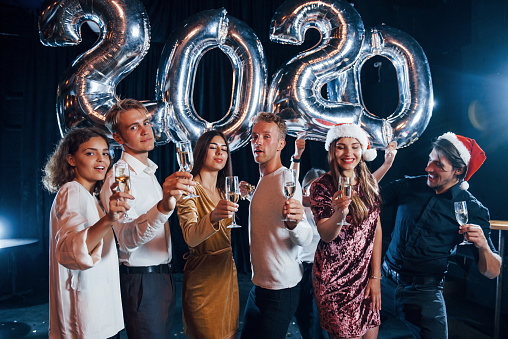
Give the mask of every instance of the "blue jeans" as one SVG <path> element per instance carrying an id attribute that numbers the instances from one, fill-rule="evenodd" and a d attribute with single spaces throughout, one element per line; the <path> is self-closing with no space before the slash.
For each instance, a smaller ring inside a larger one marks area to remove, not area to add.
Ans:
<path id="1" fill-rule="evenodd" d="M 396 282 L 392 278 L 385 275 L 381 281 L 382 303 L 381 317 L 382 321 L 388 318 L 398 317 L 404 322 L 411 332 L 414 338 L 421 338 L 444 339 L 448 338 L 448 333 L 446 309 L 443 293 L 443 283 L 438 284 L 434 283 L 422 284 L 409 283 L 400 281 Z"/>
<path id="2" fill-rule="evenodd" d="M 298 305 L 300 290 L 300 283 L 294 287 L 280 290 L 271 290 L 255 286 L 251 290 L 246 304 L 244 316 L 244 325 L 241 334 L 241 339 L 281 339 L 285 338 L 290 323 Z"/>
<path id="3" fill-rule="evenodd" d="M 302 280 L 301 281 L 301 290 L 299 303 L 295 315 L 296 321 L 303 339 L 327 339 L 328 335 L 326 331 L 321 328 L 320 324 L 319 315 L 315 301 L 312 282 L 312 277 L 313 263 L 303 262 L 304 271 Z"/>

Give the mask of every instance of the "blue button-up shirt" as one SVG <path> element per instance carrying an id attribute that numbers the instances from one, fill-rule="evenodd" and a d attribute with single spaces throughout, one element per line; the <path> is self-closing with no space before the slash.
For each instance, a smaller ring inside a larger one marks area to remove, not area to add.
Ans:
<path id="1" fill-rule="evenodd" d="M 467 205 L 469 218 L 468 223 L 481 226 L 491 249 L 495 252 L 490 236 L 489 211 L 471 193 L 460 189 L 458 183 L 442 194 L 436 194 L 435 190 L 429 187 L 426 182 L 427 175 L 417 177 L 407 177 L 390 183 L 382 188 L 381 193 L 384 206 L 397 206 L 397 213 L 391 241 L 387 250 L 385 259 L 390 267 L 398 272 L 416 275 L 445 275 L 448 265 L 448 260 L 453 253 L 457 244 L 463 240 L 463 235 L 458 233 L 459 225 L 455 218 L 454 207 L 454 201 L 466 201 Z M 478 249 L 473 245 L 467 245 L 474 257 L 478 261 Z"/>

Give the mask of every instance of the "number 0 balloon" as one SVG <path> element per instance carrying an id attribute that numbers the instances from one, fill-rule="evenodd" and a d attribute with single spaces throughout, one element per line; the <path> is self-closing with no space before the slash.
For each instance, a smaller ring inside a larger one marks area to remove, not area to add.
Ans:
<path id="1" fill-rule="evenodd" d="M 251 28 L 239 20 L 228 15 L 226 9 L 220 9 L 201 12 L 191 17 L 174 33 L 166 44 L 158 71 L 156 94 L 156 99 L 172 103 L 173 109 L 169 112 L 171 120 L 176 121 L 177 125 L 173 138 L 177 140 L 189 139 L 193 144 L 205 130 L 215 129 L 224 133 L 229 140 L 231 149 L 235 150 L 246 144 L 250 138 L 250 133 L 253 117 L 264 107 L 267 72 L 263 49 L 259 40 Z M 194 78 L 200 58 L 211 48 L 220 48 L 229 58 L 234 69 L 234 75 L 231 108 L 223 118 L 216 122 L 209 122 L 199 116 L 193 106 L 193 95 Z"/>

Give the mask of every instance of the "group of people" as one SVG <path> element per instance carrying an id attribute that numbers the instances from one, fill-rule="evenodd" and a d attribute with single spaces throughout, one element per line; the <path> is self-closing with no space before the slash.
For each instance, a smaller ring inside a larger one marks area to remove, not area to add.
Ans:
<path id="1" fill-rule="evenodd" d="M 426 176 L 398 180 L 380 189 L 378 183 L 393 163 L 394 145 L 386 152 L 384 164 L 372 174 L 365 163 L 375 156 L 365 131 L 356 124 L 340 124 L 329 129 L 325 146 L 328 152 L 329 172 L 313 169 L 305 175 L 302 186 L 297 181 L 294 195 L 288 199 L 283 192 L 281 152 L 284 147 L 287 130 L 284 120 L 275 114 L 262 112 L 254 120 L 251 143 L 254 160 L 259 166 L 260 178 L 252 195 L 243 189 L 250 201 L 249 234 L 253 288 L 248 295 L 241 338 L 284 338 L 294 315 L 305 338 L 376 338 L 383 312 L 402 318 L 416 338 L 447 338 L 446 312 L 442 292 L 449 256 L 464 234 L 474 244 L 472 248 L 481 273 L 492 279 L 499 274 L 500 260 L 491 242 L 488 210 L 465 189 L 464 185 L 485 158 L 475 141 L 449 132 L 437 139 L 429 157 Z M 108 137 L 95 127 L 71 130 L 61 141 L 45 167 L 44 185 L 51 192 L 57 192 L 51 211 L 50 228 L 50 338 L 115 338 L 125 325 L 128 338 L 169 338 L 176 296 L 172 273 L 172 246 L 168 218 L 176 210 L 184 239 L 188 246 L 182 286 L 182 308 L 185 334 L 191 338 L 237 338 L 239 323 L 239 293 L 236 269 L 231 246 L 231 221 L 239 206 L 225 198 L 225 177 L 233 175 L 228 139 L 219 131 L 206 131 L 194 146 L 194 165 L 190 173 L 180 171 L 169 175 L 161 186 L 155 176 L 157 165 L 148 158 L 148 152 L 154 149 L 154 136 L 146 108 L 136 100 L 126 99 L 117 102 L 106 115 L 106 125 L 123 151 L 119 162 L 126 162 L 130 169 L 131 188 L 129 193 L 119 191 L 112 171 Z M 384 204 L 395 204 L 398 208 L 392 240 L 383 262 L 380 213 Z M 455 221 L 453 202 L 467 200 L 470 223 L 459 227 Z M 305 142 L 298 138 L 291 166 L 298 169 Z M 350 177 L 352 194 L 348 196 L 338 184 L 342 177 Z M 133 221 L 119 222 L 127 210 Z M 198 197 L 184 199 L 191 192 Z"/>

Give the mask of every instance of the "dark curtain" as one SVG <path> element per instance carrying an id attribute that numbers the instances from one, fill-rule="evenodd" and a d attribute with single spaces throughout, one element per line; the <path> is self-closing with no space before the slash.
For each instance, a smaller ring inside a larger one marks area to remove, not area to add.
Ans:
<path id="1" fill-rule="evenodd" d="M 83 26 L 83 42 L 76 47 L 45 48 L 39 41 L 37 27 L 38 1 L 3 1 L 0 5 L 0 110 L 1 114 L 0 133 L 0 224 L 1 238 L 36 238 L 40 242 L 25 252 L 18 265 L 29 264 L 35 279 L 47 280 L 49 213 L 54 196 L 44 191 L 41 184 L 42 169 L 47 158 L 60 138 L 55 111 L 57 84 L 64 72 L 78 55 L 91 47 L 98 37 L 88 27 Z M 468 105 L 473 99 L 492 98 L 491 90 L 506 98 L 506 85 L 488 81 L 488 75 L 499 74 L 506 77 L 506 69 L 485 66 L 484 60 L 477 65 L 478 50 L 487 50 L 484 42 L 471 32 L 484 20 L 470 10 L 477 1 L 412 1 L 353 1 L 367 28 L 384 23 L 404 31 L 414 37 L 426 52 L 432 71 L 435 95 L 438 102 L 426 132 L 414 145 L 400 151 L 395 165 L 384 180 L 388 181 L 405 175 L 423 174 L 431 140 L 448 130 L 474 137 L 487 152 L 487 162 L 471 180 L 472 192 L 491 209 L 492 219 L 508 219 L 502 204 L 503 187 L 508 187 L 506 175 L 499 173 L 507 164 L 502 148 L 507 146 L 506 103 L 484 108 L 487 130 L 475 130 L 467 116 Z M 275 71 L 296 54 L 313 46 L 321 37 L 313 30 L 309 31 L 302 46 L 281 45 L 271 42 L 268 37 L 271 18 L 283 0 L 227 0 L 189 1 L 142 0 L 151 20 L 152 36 L 150 50 L 139 66 L 118 85 L 117 94 L 123 98 L 130 97 L 140 100 L 152 100 L 155 96 L 155 76 L 164 44 L 173 30 L 192 15 L 201 11 L 223 7 L 233 16 L 243 21 L 254 30 L 262 42 L 268 66 L 269 84 Z M 195 80 L 194 103 L 199 115 L 209 121 L 218 120 L 228 111 L 230 103 L 232 68 L 228 58 L 217 50 L 211 50 L 202 57 Z M 364 102 L 372 113 L 386 117 L 394 110 L 398 100 L 393 68 L 381 57 L 381 67 L 374 67 L 374 59 L 362 69 Z M 239 223 L 244 227 L 232 231 L 235 258 L 239 273 L 250 273 L 248 237 L 248 202 L 240 202 Z M 234 172 L 244 180 L 256 184 L 259 176 L 249 146 L 233 153 Z M 150 156 L 159 165 L 158 176 L 161 181 L 177 169 L 172 143 L 155 149 Z M 302 160 L 302 173 L 314 166 L 327 169 L 326 154 L 322 143 L 310 142 Z M 177 220 L 171 217 L 175 265 L 180 272 L 184 263 L 182 256 L 187 250 Z M 294 149 L 293 138 L 288 136 L 287 145 L 282 154 L 283 163 L 287 165 Z M 506 55 L 501 44 L 492 44 L 488 50 L 497 55 Z M 376 169 L 382 162 L 382 152 L 371 166 Z M 501 40 L 502 30 L 491 38 Z M 500 63 L 499 58 L 480 56 Z M 389 239 L 389 223 L 384 234 Z M 0 266 L 5 262 L 0 252 Z M 0 277 L 0 288 L 6 284 Z"/>

